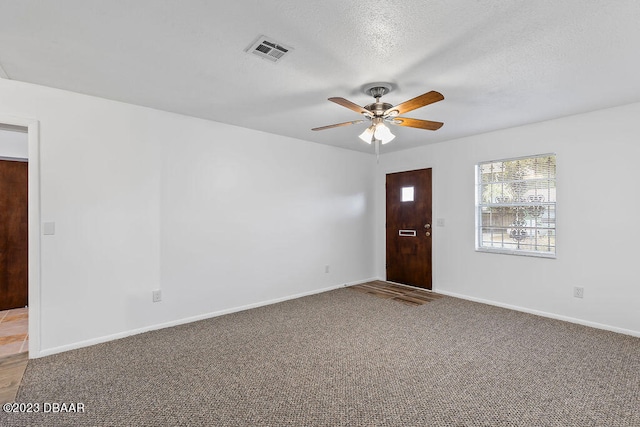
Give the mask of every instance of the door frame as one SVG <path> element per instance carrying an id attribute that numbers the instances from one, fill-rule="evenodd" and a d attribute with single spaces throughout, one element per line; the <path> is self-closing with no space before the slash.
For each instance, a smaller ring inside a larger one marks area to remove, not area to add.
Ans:
<path id="1" fill-rule="evenodd" d="M 0 123 L 15 126 L 27 128 L 28 146 L 28 241 L 29 246 L 28 255 L 28 270 L 29 274 L 28 297 L 29 314 L 28 319 L 29 343 L 29 358 L 35 358 L 40 356 L 41 309 L 41 255 L 40 226 L 41 222 L 40 201 L 40 175 L 39 124 L 38 120 L 5 115 L 0 114 Z"/>

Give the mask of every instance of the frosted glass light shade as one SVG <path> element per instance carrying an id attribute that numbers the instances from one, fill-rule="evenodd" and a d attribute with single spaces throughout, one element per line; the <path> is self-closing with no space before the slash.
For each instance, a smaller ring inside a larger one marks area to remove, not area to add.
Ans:
<path id="1" fill-rule="evenodd" d="M 369 127 L 363 132 L 363 133 L 359 135 L 359 138 L 365 142 L 369 144 L 371 144 L 374 133 L 374 127 L 373 125 Z"/>
<path id="2" fill-rule="evenodd" d="M 395 137 L 387 126 L 382 123 L 379 123 L 376 127 L 374 135 L 375 139 L 377 139 L 381 140 L 382 144 L 385 144 L 393 140 Z"/>

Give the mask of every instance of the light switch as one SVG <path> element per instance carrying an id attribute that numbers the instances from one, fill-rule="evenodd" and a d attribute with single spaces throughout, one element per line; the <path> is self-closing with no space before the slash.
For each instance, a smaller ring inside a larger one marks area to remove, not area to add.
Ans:
<path id="1" fill-rule="evenodd" d="M 55 235 L 55 222 L 44 222 L 43 225 L 43 234 L 46 235 Z"/>
<path id="2" fill-rule="evenodd" d="M 444 227 L 445 225 L 445 219 L 443 218 L 437 218 L 436 225 L 439 227 Z"/>

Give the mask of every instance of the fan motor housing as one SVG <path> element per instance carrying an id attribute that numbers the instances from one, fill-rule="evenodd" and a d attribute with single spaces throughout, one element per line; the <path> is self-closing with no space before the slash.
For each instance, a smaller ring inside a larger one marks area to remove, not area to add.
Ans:
<path id="1" fill-rule="evenodd" d="M 382 102 L 375 102 L 362 107 L 371 112 L 376 116 L 381 116 L 384 112 L 393 107 L 393 105 L 388 103 Z"/>

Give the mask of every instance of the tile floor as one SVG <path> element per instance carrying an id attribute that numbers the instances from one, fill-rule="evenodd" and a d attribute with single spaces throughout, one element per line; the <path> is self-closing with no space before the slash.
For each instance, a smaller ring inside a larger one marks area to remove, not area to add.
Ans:
<path id="1" fill-rule="evenodd" d="M 28 308 L 13 309 L 4 311 L 0 311 L 0 357 L 22 353 L 28 351 Z"/>
<path id="2" fill-rule="evenodd" d="M 0 404 L 14 401 L 25 370 L 28 362 L 28 308 L 21 308 L 3 311 L 0 311 Z"/>

